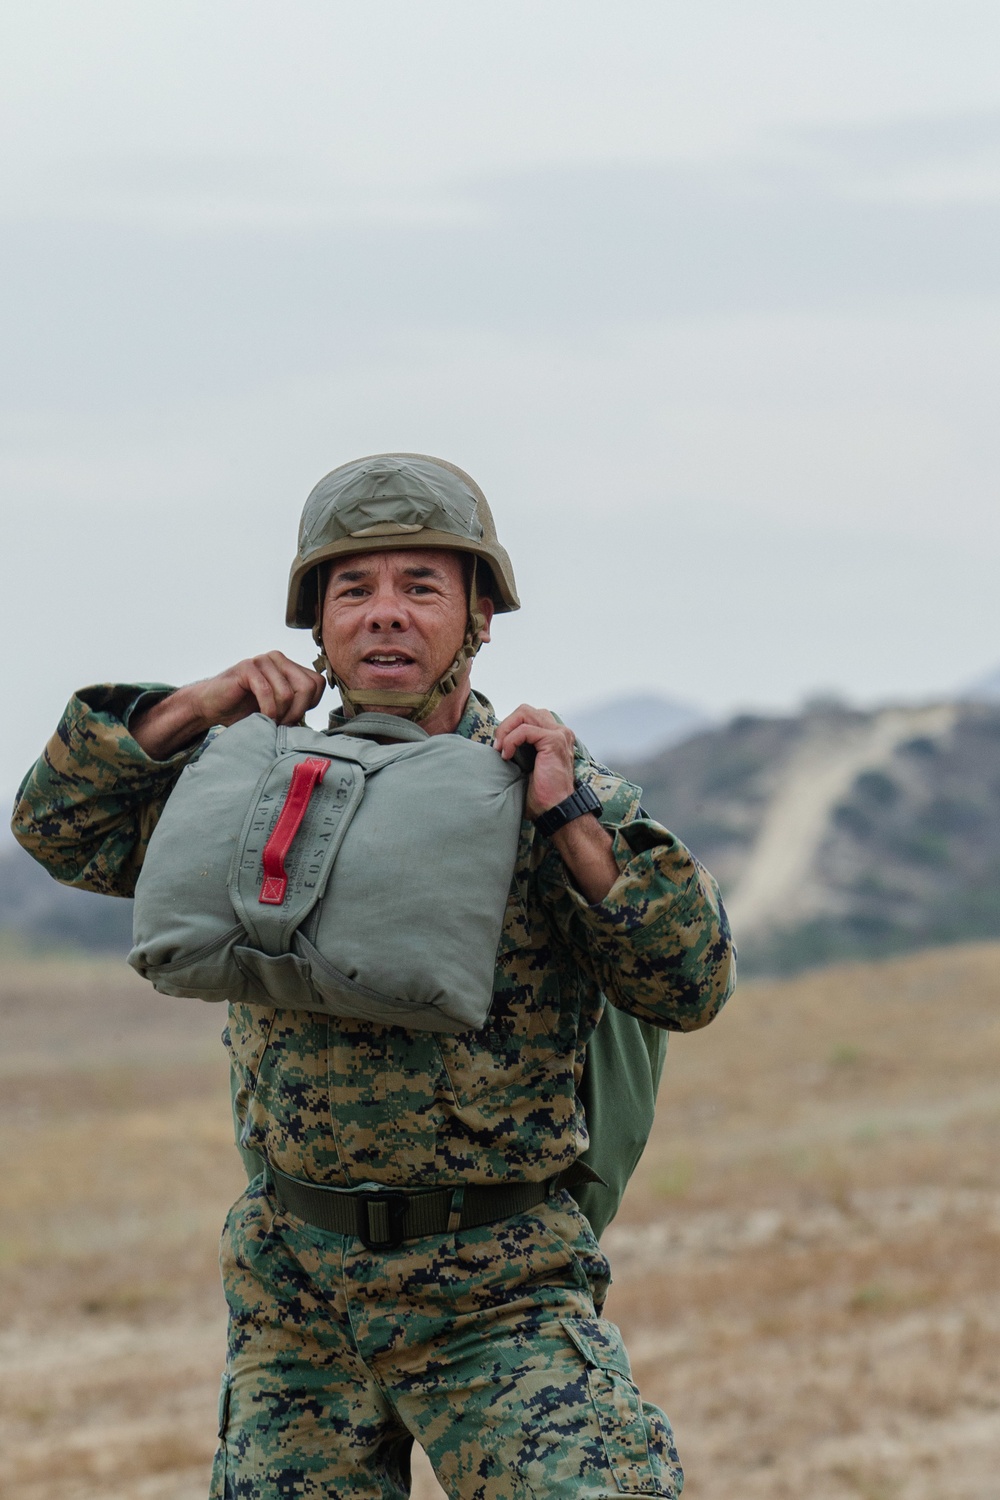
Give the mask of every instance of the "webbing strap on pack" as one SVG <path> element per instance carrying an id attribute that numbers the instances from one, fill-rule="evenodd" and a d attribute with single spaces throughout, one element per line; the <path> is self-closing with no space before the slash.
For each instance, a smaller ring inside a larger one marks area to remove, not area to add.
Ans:
<path id="1" fill-rule="evenodd" d="M 251 946 L 267 956 L 287 954 L 292 938 L 325 889 L 342 838 L 363 796 L 366 776 L 362 767 L 337 755 L 278 754 L 255 789 L 233 857 L 226 885 L 233 909 L 249 936 Z"/>
<path id="2" fill-rule="evenodd" d="M 285 898 L 288 882 L 285 866 L 285 861 L 304 818 L 312 795 L 329 768 L 329 759 L 309 758 L 295 764 L 290 784 L 277 820 L 261 855 L 263 878 L 259 899 L 260 904 L 281 905 Z"/>

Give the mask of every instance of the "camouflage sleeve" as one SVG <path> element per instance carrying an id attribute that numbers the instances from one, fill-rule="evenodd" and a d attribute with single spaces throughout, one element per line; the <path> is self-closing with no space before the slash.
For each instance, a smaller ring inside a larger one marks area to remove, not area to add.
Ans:
<path id="1" fill-rule="evenodd" d="M 592 906 L 573 885 L 563 864 L 552 850 L 541 863 L 542 896 L 554 925 L 580 966 L 591 975 L 614 1005 L 658 1027 L 685 1032 L 707 1025 L 723 1006 L 735 986 L 735 955 L 727 919 L 715 881 L 676 836 L 641 813 L 639 789 L 592 762 L 578 767 L 578 779 L 590 783 L 605 805 L 601 820 L 612 835 L 619 876 L 604 900 Z"/>
<path id="2" fill-rule="evenodd" d="M 160 763 L 150 758 L 132 737 L 127 726 L 133 714 L 174 691 L 165 685 L 99 685 L 81 689 L 70 701 L 51 740 L 22 783 L 14 809 L 12 829 L 19 843 L 59 881 L 100 893 L 131 897 L 148 842 L 166 799 L 179 774 L 198 749 L 197 744 Z"/>

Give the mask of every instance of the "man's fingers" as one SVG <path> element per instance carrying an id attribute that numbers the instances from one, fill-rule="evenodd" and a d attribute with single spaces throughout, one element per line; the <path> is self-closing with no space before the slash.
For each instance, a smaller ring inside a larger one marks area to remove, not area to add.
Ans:
<path id="1" fill-rule="evenodd" d="M 322 697 L 327 685 L 325 678 L 317 672 L 311 669 L 292 664 L 295 670 L 292 676 L 293 699 L 289 714 L 289 723 L 299 723 L 306 713 L 317 705 Z"/>
<path id="2" fill-rule="evenodd" d="M 277 722 L 279 717 L 278 704 L 274 686 L 263 668 L 255 661 L 250 661 L 246 666 L 242 675 L 248 689 L 256 701 L 259 711 Z"/>
<path id="3" fill-rule="evenodd" d="M 188 706 L 187 722 L 183 727 L 189 739 L 213 725 L 231 725 L 258 711 L 280 723 L 292 724 L 300 722 L 304 714 L 318 703 L 325 687 L 324 679 L 317 673 L 290 660 L 280 650 L 245 659 L 214 676 L 189 685 L 173 695 L 173 718 L 182 705 Z"/>
<path id="4" fill-rule="evenodd" d="M 518 746 L 525 743 L 532 744 L 539 748 L 561 748 L 565 742 L 565 738 L 560 732 L 560 726 L 549 726 L 523 722 L 508 730 L 498 747 L 503 758 L 509 759 Z"/>
<path id="5" fill-rule="evenodd" d="M 522 704 L 497 727 L 494 744 L 504 760 L 510 761 L 521 745 L 532 745 L 536 753 L 527 788 L 526 811 L 530 818 L 547 808 L 556 805 L 572 793 L 574 782 L 575 737 L 572 730 L 555 719 L 551 713 Z"/>
<path id="6" fill-rule="evenodd" d="M 308 711 L 318 704 L 326 685 L 323 679 L 314 680 L 319 674 L 311 674 L 309 679 L 293 681 L 290 685 L 292 689 L 292 698 L 281 722 L 290 725 L 299 724 Z"/>
<path id="7" fill-rule="evenodd" d="M 281 653 L 275 652 L 268 655 L 260 665 L 272 688 L 275 706 L 274 719 L 280 724 L 295 724 L 302 718 L 311 697 L 311 685 L 305 675 L 305 670 L 293 663 Z"/>
<path id="8" fill-rule="evenodd" d="M 308 711 L 317 706 L 327 686 L 325 679 L 319 674 L 302 668 L 303 678 L 296 686 L 292 705 L 290 722 L 298 723 Z"/>
<path id="9" fill-rule="evenodd" d="M 267 698 L 267 706 L 258 698 L 262 710 L 280 724 L 293 725 L 299 723 L 306 712 L 318 702 L 325 684 L 318 674 L 293 662 L 278 651 L 254 660 L 262 690 Z"/>
<path id="10" fill-rule="evenodd" d="M 518 709 L 498 729 L 495 736 L 495 745 L 505 759 L 509 759 L 518 746 L 524 743 L 534 744 L 540 751 L 548 750 L 572 756 L 575 736 L 567 727 L 558 723 L 552 716 L 541 711 L 531 711 L 530 716 Z"/>
<path id="11" fill-rule="evenodd" d="M 246 660 L 235 671 L 242 685 L 255 700 L 259 711 L 281 724 L 297 724 L 307 711 L 318 703 L 325 686 L 324 680 L 315 672 L 291 661 L 279 651 Z"/>
<path id="12" fill-rule="evenodd" d="M 503 720 L 495 732 L 495 745 L 502 752 L 509 735 L 521 726 L 528 725 L 543 729 L 554 729 L 558 730 L 562 728 L 551 713 L 545 710 L 540 710 L 523 703 Z"/>

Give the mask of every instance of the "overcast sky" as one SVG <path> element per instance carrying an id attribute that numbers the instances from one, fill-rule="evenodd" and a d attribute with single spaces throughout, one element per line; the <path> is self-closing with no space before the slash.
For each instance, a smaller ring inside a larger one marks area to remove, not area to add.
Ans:
<path id="1" fill-rule="evenodd" d="M 361 453 L 399 448 L 446 455 L 483 484 L 516 568 L 524 610 L 499 623 L 477 678 L 503 710 L 524 698 L 562 710 L 628 690 L 655 690 L 711 708 L 785 707 L 820 689 L 861 702 L 946 695 L 999 663 L 1000 455 L 1000 5 L 842 0 L 838 5 L 710 0 L 351 0 L 178 0 L 158 4 L 33 0 L 0 19 L 0 249 L 4 681 L 11 714 L 0 754 L 0 789 L 13 789 L 75 685 L 102 679 L 186 681 L 273 645 L 308 660 L 308 638 L 283 628 L 284 589 L 304 495 L 325 471 Z"/>

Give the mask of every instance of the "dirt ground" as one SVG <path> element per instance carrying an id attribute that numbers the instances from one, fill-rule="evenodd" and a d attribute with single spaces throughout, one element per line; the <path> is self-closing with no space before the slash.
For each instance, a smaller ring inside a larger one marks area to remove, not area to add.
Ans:
<path id="1" fill-rule="evenodd" d="M 622 1215 L 605 1239 L 617 1275 L 608 1312 L 624 1328 L 643 1393 L 671 1413 L 688 1476 L 684 1500 L 996 1500 L 1000 1475 L 1000 945 L 978 945 L 877 965 L 840 967 L 788 982 L 748 984 L 708 1032 L 672 1041 L 656 1132 Z M 218 1009 L 159 998 L 121 966 L 5 961 L 0 988 L 0 1356 L 0 1495 L 22 1500 L 200 1500 L 206 1495 L 225 1327 L 216 1263 L 217 1228 L 242 1179 L 231 1141 Z M 418 1500 L 438 1493 L 421 1465 L 413 1489 Z"/>

